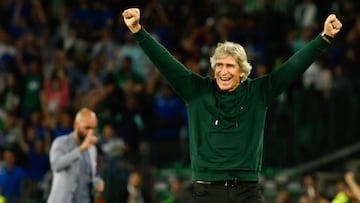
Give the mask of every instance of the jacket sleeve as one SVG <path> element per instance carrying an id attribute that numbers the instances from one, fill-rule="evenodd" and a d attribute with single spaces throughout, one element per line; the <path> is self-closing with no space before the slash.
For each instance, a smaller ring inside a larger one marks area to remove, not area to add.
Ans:
<path id="1" fill-rule="evenodd" d="M 262 88 L 266 89 L 265 90 L 265 101 L 268 105 L 272 101 L 298 79 L 300 78 L 305 71 L 316 59 L 322 55 L 325 50 L 329 45 L 319 36 L 318 36 L 307 44 L 307 45 L 298 51 L 291 57 L 273 71 L 268 75 L 258 80 L 260 81 Z"/>
<path id="2" fill-rule="evenodd" d="M 80 158 L 81 156 L 80 148 L 76 147 L 70 151 L 69 151 L 65 148 L 69 146 L 67 146 L 65 137 L 62 137 L 55 139 L 52 145 L 50 152 L 50 162 L 52 170 L 56 172 L 58 172 L 67 168 L 74 163 L 74 161 Z"/>
<path id="3" fill-rule="evenodd" d="M 193 88 L 198 86 L 202 83 L 206 83 L 203 77 L 195 73 L 188 69 L 178 60 L 162 45 L 158 42 L 143 28 L 139 32 L 135 33 L 134 36 L 137 42 L 144 52 L 149 58 L 159 71 L 166 80 L 178 95 L 185 100 L 191 99 L 193 96 L 197 94 L 196 89 L 200 88 Z"/>

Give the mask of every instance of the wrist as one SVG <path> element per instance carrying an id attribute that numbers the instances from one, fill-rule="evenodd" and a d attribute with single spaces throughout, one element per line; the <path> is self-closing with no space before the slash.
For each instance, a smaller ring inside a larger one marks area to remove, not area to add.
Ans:
<path id="1" fill-rule="evenodd" d="M 130 28 L 131 33 L 133 33 L 133 34 L 138 32 L 141 28 L 141 25 L 139 24 L 136 25 L 131 27 Z"/>
<path id="2" fill-rule="evenodd" d="M 327 34 L 323 31 L 320 35 L 321 36 L 323 40 L 329 44 L 331 44 L 332 40 L 333 42 L 334 37 L 331 37 L 331 36 Z"/>

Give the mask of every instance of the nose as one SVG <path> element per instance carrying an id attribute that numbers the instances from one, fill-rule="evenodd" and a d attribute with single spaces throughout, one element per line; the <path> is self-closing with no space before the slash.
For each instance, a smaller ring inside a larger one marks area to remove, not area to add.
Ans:
<path id="1" fill-rule="evenodd" d="M 222 76 L 229 74 L 228 73 L 228 71 L 224 68 L 220 70 L 219 74 Z"/>

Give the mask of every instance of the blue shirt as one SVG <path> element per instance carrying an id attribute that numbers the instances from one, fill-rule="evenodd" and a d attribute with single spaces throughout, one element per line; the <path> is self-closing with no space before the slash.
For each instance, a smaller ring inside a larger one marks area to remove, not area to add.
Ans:
<path id="1" fill-rule="evenodd" d="M 3 196 L 7 199 L 7 203 L 12 203 L 17 201 L 21 196 L 21 185 L 22 181 L 25 176 L 25 173 L 23 168 L 19 166 L 14 166 L 13 168 L 9 170 L 8 168 L 2 167 L 0 170 L 0 185 L 2 193 Z"/>

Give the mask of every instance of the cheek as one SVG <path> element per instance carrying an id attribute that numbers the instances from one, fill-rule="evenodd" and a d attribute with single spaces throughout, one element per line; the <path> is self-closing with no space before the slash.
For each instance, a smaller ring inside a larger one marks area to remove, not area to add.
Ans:
<path id="1" fill-rule="evenodd" d="M 233 77 L 233 84 L 239 84 L 240 82 L 240 77 Z"/>

